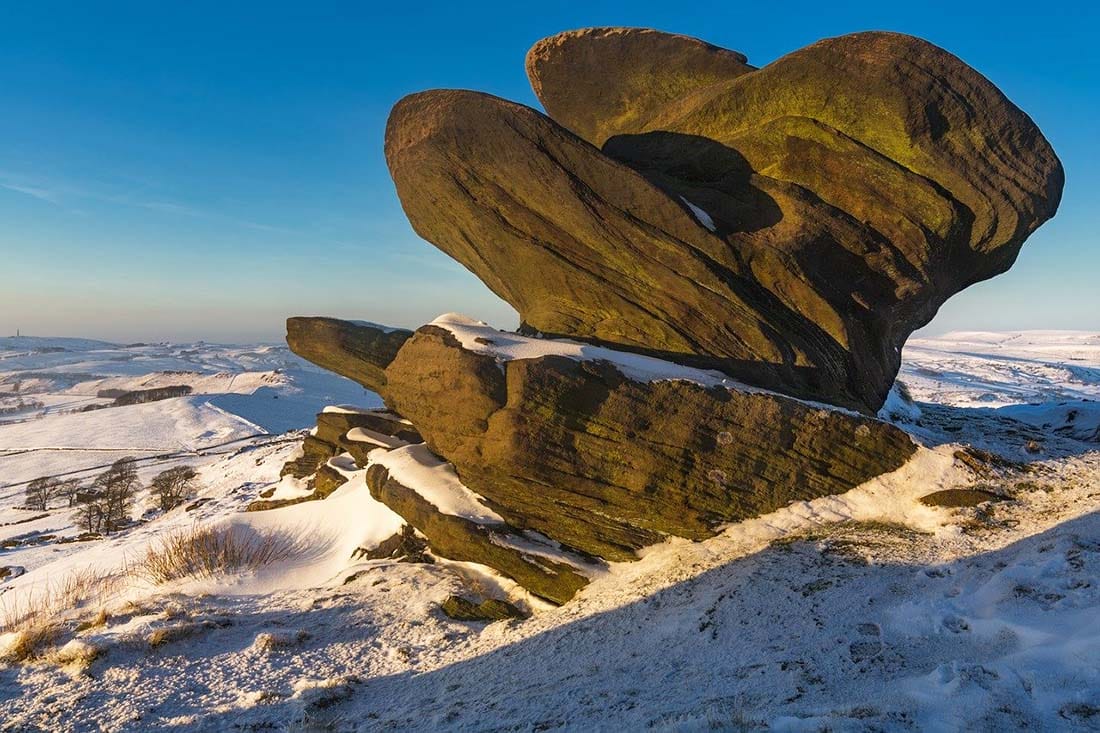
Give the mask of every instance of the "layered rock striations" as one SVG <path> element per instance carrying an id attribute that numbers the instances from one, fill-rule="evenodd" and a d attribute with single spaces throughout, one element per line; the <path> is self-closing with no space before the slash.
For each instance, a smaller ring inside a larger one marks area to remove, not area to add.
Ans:
<path id="1" fill-rule="evenodd" d="M 641 376 L 631 369 L 629 353 L 612 362 L 600 351 L 591 358 L 549 354 L 532 358 L 511 358 L 493 343 L 534 341 L 468 323 L 445 323 L 420 328 L 387 370 L 386 402 L 420 426 L 428 447 L 454 464 L 462 481 L 513 526 L 534 530 L 570 547 L 613 560 L 631 560 L 636 550 L 671 535 L 699 539 L 712 536 L 721 524 L 773 511 L 793 502 L 845 491 L 878 475 L 899 468 L 917 448 L 901 429 L 852 412 L 832 409 L 722 380 L 718 375 L 647 359 L 654 371 Z"/>
<path id="2" fill-rule="evenodd" d="M 521 313 L 520 334 L 450 315 L 412 332 L 319 317 L 288 321 L 288 342 L 296 353 L 380 393 L 389 410 L 336 419 L 324 413 L 289 472 L 335 482 L 350 466 L 365 470 L 370 492 L 407 522 L 406 533 L 441 558 L 487 565 L 544 599 L 564 603 L 609 561 L 632 560 L 639 549 L 670 536 L 705 539 L 726 523 L 850 489 L 901 466 L 919 449 L 903 430 L 874 418 L 895 379 L 903 343 L 956 291 L 1008 269 L 1028 235 L 1056 212 L 1063 183 L 1062 165 L 1033 122 L 982 76 L 952 55 L 922 40 L 893 33 L 860 33 L 821 41 L 756 69 L 741 55 L 690 38 L 641 29 L 597 28 L 560 34 L 537 43 L 526 59 L 532 85 L 548 114 L 479 92 L 440 90 L 411 95 L 395 105 L 386 129 L 385 154 L 402 204 L 416 232 L 464 265 Z"/>
<path id="3" fill-rule="evenodd" d="M 411 95 L 395 106 L 387 127 L 386 156 L 403 205 L 417 233 L 458 260 L 513 306 L 531 331 L 599 342 L 724 371 L 751 383 L 872 413 L 880 407 L 898 370 L 901 344 L 956 291 L 1008 269 L 1025 238 L 1056 211 L 1064 178 L 1060 162 L 1033 122 L 982 76 L 949 53 L 918 39 L 893 33 L 861 33 L 822 41 L 755 70 L 742 57 L 681 36 L 634 29 L 592 29 L 560 35 L 538 43 L 527 59 L 532 83 L 550 115 L 478 92 L 440 90 Z"/>

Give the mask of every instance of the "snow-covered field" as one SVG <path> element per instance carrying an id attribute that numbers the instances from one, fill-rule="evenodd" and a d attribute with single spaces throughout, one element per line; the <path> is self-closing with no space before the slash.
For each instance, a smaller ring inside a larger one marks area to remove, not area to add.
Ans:
<path id="1" fill-rule="evenodd" d="M 370 497 L 361 470 L 327 499 L 264 512 L 241 512 L 264 490 L 291 495 L 296 487 L 278 476 L 282 463 L 296 455 L 300 433 L 323 403 L 376 404 L 356 386 L 315 371 L 278 347 L 117 346 L 72 340 L 0 342 L 0 404 L 43 403 L 7 414 L 0 426 L 0 574 L 0 613 L 18 609 L 81 574 L 99 579 L 71 623 L 44 658 L 0 668 L 0 730 L 640 730 L 1100 730 L 1100 334 L 1030 331 L 1017 334 L 961 333 L 909 343 L 901 376 L 921 411 L 900 410 L 905 426 L 927 446 L 906 467 L 841 496 L 820 499 L 735 525 L 705 542 L 670 541 L 645 552 L 641 561 L 610 566 L 565 607 L 550 609 L 480 567 L 456 563 L 419 564 L 357 559 L 355 551 L 393 534 L 396 518 Z M 200 471 L 199 500 L 162 514 L 140 494 L 133 527 L 106 539 L 64 543 L 80 533 L 68 508 L 55 503 L 46 513 L 22 509 L 25 482 L 42 474 L 90 478 L 120 455 L 137 455 L 143 480 L 171 465 L 191 465 Z M 145 551 L 170 533 L 207 524 L 281 537 L 294 552 L 253 573 L 152 585 L 129 572 Z M 453 621 L 438 611 L 441 600 L 474 586 L 504 594 L 533 613 L 530 619 L 483 624 Z M 181 385 L 193 386 L 192 395 L 141 405 L 75 413 L 103 390 Z M 976 486 L 1009 498 L 972 509 L 933 509 L 917 499 L 939 489 Z M 1027 465 L 976 475 L 953 455 L 960 444 L 973 444 Z"/>
<path id="2" fill-rule="evenodd" d="M 0 487 L 15 485 L 40 475 L 84 475 L 122 456 L 153 457 L 163 454 L 196 454 L 256 437 L 308 427 L 323 405 L 344 402 L 380 404 L 377 397 L 351 382 L 321 370 L 293 355 L 285 346 L 242 347 L 195 344 L 116 345 L 80 339 L 34 339 L 0 338 Z M 112 398 L 96 396 L 108 390 L 123 392 L 170 386 L 188 386 L 191 395 L 150 403 L 111 408 Z"/>

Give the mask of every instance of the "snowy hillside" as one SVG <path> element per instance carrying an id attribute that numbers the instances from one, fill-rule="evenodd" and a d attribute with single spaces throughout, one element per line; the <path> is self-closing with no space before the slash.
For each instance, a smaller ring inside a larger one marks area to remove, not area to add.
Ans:
<path id="1" fill-rule="evenodd" d="M 0 342 L 0 403 L 12 408 L 0 424 L 0 614 L 9 619 L 54 599 L 52 635 L 37 657 L 0 664 L 0 730 L 637 730 L 1100 730 L 1100 397 L 1100 334 L 1030 331 L 1016 334 L 965 333 L 910 342 L 900 375 L 917 405 L 894 395 L 895 419 L 925 446 L 908 465 L 845 494 L 792 505 L 764 517 L 735 524 L 703 543 L 676 540 L 648 549 L 639 562 L 614 564 L 567 605 L 554 609 L 480 566 L 444 561 L 413 563 L 365 559 L 360 551 L 393 534 L 400 522 L 369 494 L 362 471 L 347 469 L 350 480 L 326 499 L 257 512 L 242 511 L 263 494 L 290 497 L 303 490 L 279 469 L 299 452 L 300 432 L 323 404 L 377 405 L 361 388 L 312 369 L 279 347 L 120 346 L 74 340 Z M 130 527 L 104 539 L 83 537 L 75 509 L 57 501 L 44 512 L 23 508 L 26 482 L 42 474 L 89 480 L 121 455 L 135 455 L 143 482 L 171 465 L 198 469 L 198 494 L 166 513 L 140 491 Z M 255 571 L 153 582 L 134 569 L 158 542 L 198 527 L 227 528 L 244 536 L 272 538 L 278 556 Z M 507 596 L 532 617 L 489 624 L 452 620 L 438 610 L 445 597 L 473 587 Z M 113 407 L 101 392 L 191 386 L 189 396 Z M 928 507 L 920 498 L 947 489 L 981 490 L 1000 500 L 969 508 Z M 972 466 L 956 455 L 959 445 L 976 445 L 1008 460 Z M 14 629 L 0 640 L 9 651 L 20 641 Z"/>
<path id="2" fill-rule="evenodd" d="M 11 486 L 41 475 L 58 475 L 98 468 L 125 454 L 148 459 L 163 453 L 195 453 L 253 437 L 308 427 L 323 405 L 346 402 L 379 404 L 377 397 L 349 381 L 323 371 L 294 356 L 285 346 L 234 347 L 205 344 L 166 344 L 121 346 L 79 339 L 35 339 L 0 337 L 0 486 Z M 116 394 L 170 386 L 189 386 L 190 395 L 153 403 L 113 407 Z"/>

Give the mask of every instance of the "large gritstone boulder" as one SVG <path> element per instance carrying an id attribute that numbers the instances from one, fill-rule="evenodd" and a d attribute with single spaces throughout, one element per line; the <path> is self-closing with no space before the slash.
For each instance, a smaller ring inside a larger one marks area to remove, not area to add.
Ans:
<path id="1" fill-rule="evenodd" d="M 718 373 L 685 368 L 646 357 L 573 344 L 525 338 L 452 317 L 418 329 L 388 369 L 384 398 L 417 425 L 431 450 L 453 463 L 464 485 L 480 496 L 513 527 L 534 530 L 570 547 L 608 559 L 633 559 L 635 550 L 671 535 L 700 539 L 713 535 L 720 524 L 780 509 L 791 502 L 840 493 L 902 465 L 917 449 L 906 433 L 891 425 L 845 410 L 839 410 L 740 385 Z M 519 359 L 516 355 L 546 354 Z"/>
<path id="2" fill-rule="evenodd" d="M 741 55 L 688 38 L 644 30 L 603 28 L 563 34 L 538 43 L 527 59 L 532 83 L 550 115 L 478 92 L 441 90 L 411 95 L 394 107 L 386 131 L 386 157 L 403 206 L 416 231 L 469 269 L 519 311 L 527 331 L 587 340 L 724 372 L 752 384 L 873 414 L 881 405 L 899 368 L 901 348 L 910 332 L 928 322 L 948 296 L 1008 269 L 1028 235 L 1056 212 L 1063 184 L 1063 168 L 1036 125 L 990 82 L 953 55 L 920 39 L 892 33 L 860 33 L 821 41 L 754 70 Z"/>
<path id="3" fill-rule="evenodd" d="M 451 314 L 413 332 L 333 319 L 290 319 L 287 339 L 296 353 L 379 392 L 390 412 L 366 418 L 323 417 L 289 472 L 315 471 L 316 493 L 362 469 L 372 496 L 399 516 L 436 558 L 484 564 L 544 599 L 564 603 L 613 562 L 635 559 L 640 549 L 670 537 L 706 539 L 731 523 L 822 496 L 842 493 L 904 465 L 919 448 L 902 429 L 874 418 L 894 383 L 905 339 L 957 291 L 1009 269 L 1027 237 L 1057 210 L 1064 179 L 1061 164 L 1035 124 L 986 79 L 953 55 L 918 38 L 874 31 L 826 39 L 755 69 L 743 55 L 695 39 L 643 29 L 597 28 L 564 33 L 538 42 L 527 56 L 527 75 L 548 114 L 475 91 L 437 90 L 410 95 L 395 105 L 386 127 L 385 154 L 400 200 L 416 232 L 469 269 L 522 317 L 516 334 Z M 474 601 L 457 599 L 450 610 L 465 618 L 482 612 Z M 939 504 L 980 500 L 952 495 Z"/>

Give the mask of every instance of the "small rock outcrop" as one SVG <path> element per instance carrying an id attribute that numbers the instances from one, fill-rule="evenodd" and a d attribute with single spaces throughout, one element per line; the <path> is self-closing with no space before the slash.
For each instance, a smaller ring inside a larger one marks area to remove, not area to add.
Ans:
<path id="1" fill-rule="evenodd" d="M 313 474 L 330 459 L 346 451 L 358 458 L 365 458 L 366 453 L 377 447 L 395 447 L 399 444 L 418 443 L 423 440 L 410 422 L 387 410 L 365 410 L 335 407 L 331 407 L 316 415 L 316 426 L 304 439 L 302 445 L 302 455 L 284 465 L 281 475 L 305 478 Z"/>
<path id="2" fill-rule="evenodd" d="M 359 469 L 372 495 L 407 523 L 390 541 L 362 550 L 362 558 L 437 558 L 486 565 L 543 599 L 564 604 L 612 561 L 635 560 L 638 550 L 671 536 L 702 540 L 725 524 L 858 486 L 907 462 L 919 448 L 900 427 L 875 419 L 895 380 L 905 339 L 957 291 L 1010 268 L 1026 238 L 1057 210 L 1063 183 L 1062 165 L 1034 123 L 983 76 L 944 50 L 909 35 L 869 32 L 823 40 L 756 69 L 742 55 L 687 37 L 640 29 L 596 28 L 560 34 L 536 43 L 526 59 L 531 83 L 549 115 L 478 91 L 438 90 L 411 95 L 395 105 L 387 125 L 384 153 L 404 209 L 416 232 L 472 271 L 521 315 L 520 333 L 505 333 L 460 316 L 444 316 L 414 332 L 326 318 L 290 319 L 287 339 L 295 353 L 379 393 L 390 411 L 325 412 L 286 472 L 311 477 L 319 496 Z M 455 596 L 444 610 L 460 619 L 514 616 L 508 608 Z M 942 492 L 925 500 L 955 506 L 989 497 Z"/>
<path id="3" fill-rule="evenodd" d="M 325 317 L 294 317 L 287 320 L 287 342 L 292 351 L 310 362 L 348 378 L 375 392 L 384 385 L 384 371 L 411 332 L 362 322 L 355 322 Z"/>
<path id="4" fill-rule="evenodd" d="M 367 473 L 367 480 L 373 496 L 403 518 L 426 538 L 433 552 L 452 560 L 480 563 L 494 569 L 515 581 L 535 595 L 557 603 L 564 603 L 590 581 L 577 570 L 581 562 L 572 563 L 550 558 L 532 549 L 532 545 L 522 533 L 502 523 L 476 522 L 461 516 L 445 513 L 416 491 L 393 478 L 385 466 L 372 464 Z"/>
<path id="5" fill-rule="evenodd" d="M 446 616 L 456 620 L 482 622 L 488 622 L 511 619 L 520 619 L 525 618 L 526 614 L 514 605 L 503 600 L 488 598 L 476 603 L 462 596 L 450 595 L 441 605 L 441 609 Z"/>
<path id="6" fill-rule="evenodd" d="M 305 480 L 308 493 L 286 498 L 275 497 L 273 488 L 261 495 L 261 499 L 248 504 L 247 511 L 263 511 L 325 498 L 346 482 L 348 471 L 368 464 L 370 453 L 379 449 L 389 449 L 422 442 L 422 438 L 408 421 L 386 410 L 364 410 L 341 407 L 331 407 L 316 415 L 316 425 L 302 441 L 300 455 L 284 464 L 280 475 Z"/>

